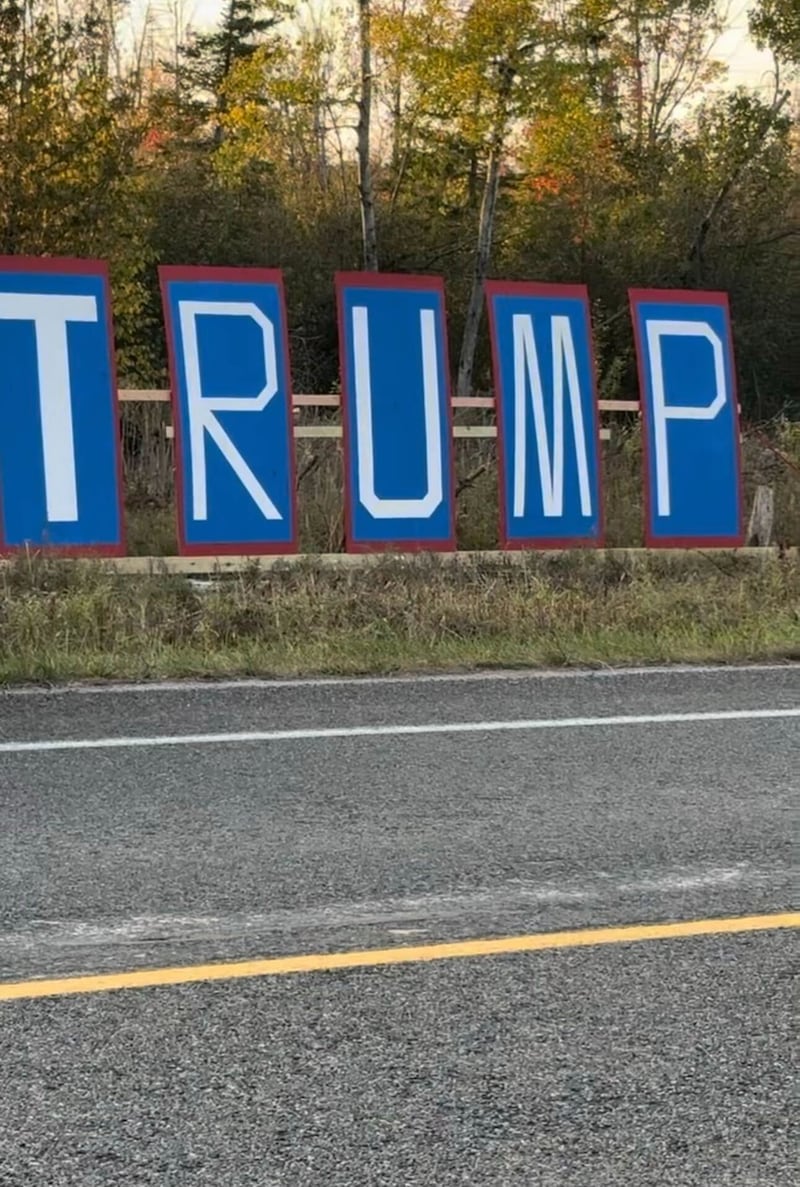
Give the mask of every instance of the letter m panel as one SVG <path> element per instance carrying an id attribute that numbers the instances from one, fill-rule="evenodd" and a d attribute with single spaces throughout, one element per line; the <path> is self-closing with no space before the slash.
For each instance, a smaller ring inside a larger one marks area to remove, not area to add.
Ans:
<path id="1" fill-rule="evenodd" d="M 740 547 L 744 541 L 739 425 L 734 360 L 727 295 L 723 293 L 665 290 L 633 290 L 629 293 L 638 361 L 642 415 L 644 476 L 645 537 L 648 547 Z"/>
<path id="2" fill-rule="evenodd" d="M 176 490 L 180 552 L 185 555 L 288 554 L 297 551 L 290 367 L 282 275 L 274 270 L 239 268 L 161 267 L 160 274 L 169 352 L 176 453 Z"/>
<path id="3" fill-rule="evenodd" d="M 486 286 L 493 360 L 497 417 L 500 491 L 500 535 L 503 548 L 569 548 L 600 545 L 603 531 L 600 473 L 599 428 L 588 297 L 584 286 L 549 285 L 524 282 L 488 282 Z"/>
<path id="4" fill-rule="evenodd" d="M 339 320 L 345 471 L 346 541 L 349 552 L 447 550 L 455 548 L 451 413 L 443 284 L 440 278 L 370 273 L 338 273 L 336 279 Z"/>
<path id="5" fill-rule="evenodd" d="M 65 554 L 124 555 L 120 437 L 107 266 L 99 260 L 0 258 L 0 551 L 9 552 L 29 547 Z"/>

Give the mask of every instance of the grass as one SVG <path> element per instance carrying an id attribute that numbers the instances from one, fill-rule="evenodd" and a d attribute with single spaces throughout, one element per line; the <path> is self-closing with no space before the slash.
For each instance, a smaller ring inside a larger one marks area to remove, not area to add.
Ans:
<path id="1" fill-rule="evenodd" d="M 502 558 L 447 565 L 428 557 L 410 562 L 389 558 L 370 569 L 325 569 L 311 559 L 298 567 L 249 572 L 202 585 L 166 573 L 131 579 L 97 562 L 70 563 L 22 557 L 0 570 L 0 682 L 241 675 L 352 674 L 496 666 L 611 665 L 635 663 L 800 659 L 800 560 L 788 558 L 721 555 L 601 557 L 580 554 L 532 554 L 516 565 Z"/>

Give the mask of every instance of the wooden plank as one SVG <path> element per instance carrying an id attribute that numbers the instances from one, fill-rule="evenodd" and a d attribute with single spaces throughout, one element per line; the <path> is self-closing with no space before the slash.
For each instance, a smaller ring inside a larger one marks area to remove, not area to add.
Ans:
<path id="1" fill-rule="evenodd" d="M 341 407 L 341 397 L 336 394 L 323 395 L 303 394 L 293 394 L 293 404 L 297 407 Z M 495 405 L 494 397 L 453 397 L 451 403 L 453 408 L 464 409 L 493 409 Z"/>
<path id="2" fill-rule="evenodd" d="M 339 407 L 341 403 L 340 395 L 334 394 L 321 395 L 305 394 L 294 394 L 292 398 L 293 406 L 298 407 Z"/>
<path id="3" fill-rule="evenodd" d="M 342 427 L 334 425 L 330 426 L 294 426 L 293 433 L 295 439 L 342 439 Z M 164 427 L 165 438 L 169 440 L 174 439 L 174 428 L 171 424 Z"/>
<path id="4" fill-rule="evenodd" d="M 385 554 L 358 554 L 335 553 L 316 555 L 307 553 L 273 557 L 244 555 L 219 557 L 132 557 L 105 559 L 99 563 L 131 576 L 162 572 L 192 576 L 199 576 L 240 572 L 254 565 L 265 571 L 277 567 L 314 564 L 322 568 L 366 568 L 386 563 L 388 559 L 398 559 L 404 563 L 425 565 L 433 555 L 438 562 L 457 566 L 491 562 L 510 566 L 541 565 L 558 556 L 559 551 L 495 551 L 436 553 L 420 558 L 419 554 L 403 554 L 398 558 L 387 558 Z M 673 557 L 693 558 L 699 561 L 708 556 L 724 555 L 768 562 L 783 557 L 796 561 L 800 555 L 800 548 L 788 548 L 783 554 L 777 547 L 759 548 L 748 547 L 740 549 L 659 549 L 631 548 L 582 550 L 582 557 L 589 563 L 593 560 L 602 565 L 609 559 L 634 562 Z M 16 562 L 11 558 L 0 558 L 0 569 Z M 61 562 L 67 564 L 88 563 L 77 558 Z"/>
<path id="5" fill-rule="evenodd" d="M 497 430 L 496 426 L 468 426 L 456 425 L 453 429 L 453 436 L 457 439 L 493 439 L 497 437 Z M 600 429 L 600 440 L 611 440 L 611 431 L 608 429 Z"/>
<path id="6" fill-rule="evenodd" d="M 637 400 L 608 400 L 600 399 L 598 402 L 598 409 L 602 412 L 620 413 L 640 412 L 640 402 Z"/>
<path id="7" fill-rule="evenodd" d="M 488 439 L 497 437 L 497 430 L 496 426 L 473 426 L 455 425 L 453 428 L 453 434 L 454 438 L 483 438 Z"/>
<path id="8" fill-rule="evenodd" d="M 169 390 L 157 390 L 123 389 L 118 391 L 118 397 L 120 402 L 138 402 L 142 403 L 159 402 L 169 402 L 170 396 Z"/>
<path id="9" fill-rule="evenodd" d="M 323 426 L 316 426 L 295 426 L 293 431 L 295 439 L 341 439 L 343 434 L 341 425 Z"/>
<path id="10" fill-rule="evenodd" d="M 129 403 L 142 402 L 140 403 L 168 402 L 170 397 L 169 390 L 121 389 L 118 394 L 120 402 Z M 293 405 L 298 408 L 312 408 L 316 407 L 339 408 L 341 401 L 340 396 L 336 394 L 295 394 L 292 398 Z M 640 412 L 640 401 L 626 400 L 598 400 L 598 411 L 613 413 Z M 453 409 L 494 409 L 495 401 L 493 397 L 453 397 L 452 402 Z"/>
<path id="11" fill-rule="evenodd" d="M 293 430 L 294 439 L 342 439 L 343 433 L 341 425 L 322 426 L 318 425 L 309 426 L 295 426 Z M 453 429 L 453 436 L 457 439 L 494 439 L 498 436 L 496 426 L 463 426 L 455 425 Z M 168 440 L 174 439 L 174 429 L 172 425 L 167 425 L 164 430 L 165 436 Z M 600 429 L 600 439 L 606 441 L 611 439 L 611 431 L 607 429 Z"/>

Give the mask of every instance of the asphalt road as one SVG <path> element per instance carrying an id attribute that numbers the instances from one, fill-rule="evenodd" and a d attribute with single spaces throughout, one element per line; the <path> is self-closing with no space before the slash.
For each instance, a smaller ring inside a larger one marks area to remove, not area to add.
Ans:
<path id="1" fill-rule="evenodd" d="M 238 685 L 0 694 L 0 983 L 87 973 L 630 924 L 785 912 L 797 909 L 800 667 L 724 671 Z M 795 1101 L 797 931 L 769 931 L 17 1001 L 0 1001 L 0 1187 L 142 1184 L 230 1187 L 480 1184 L 555 1187 L 794 1187 L 800 1167 Z M 407 734 L 401 728 L 522 722 L 531 728 Z M 25 749 L 71 741 L 101 743 L 90 748 Z M 176 745 L 176 735 L 240 735 Z M 767 711 L 786 716 L 719 718 L 721 714 Z M 620 724 L 590 724 L 597 717 L 628 718 Z"/>

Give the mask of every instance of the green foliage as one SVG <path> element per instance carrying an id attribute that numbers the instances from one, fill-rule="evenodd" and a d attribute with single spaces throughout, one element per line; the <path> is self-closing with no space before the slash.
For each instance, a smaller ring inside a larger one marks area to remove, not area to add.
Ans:
<path id="1" fill-rule="evenodd" d="M 491 158 L 502 160 L 492 270 L 497 275 L 588 283 L 592 294 L 602 394 L 628 397 L 636 392 L 626 295 L 629 284 L 721 287 L 731 296 L 742 401 L 747 418 L 770 416 L 800 406 L 800 190 L 795 134 L 783 110 L 747 91 L 731 91 L 707 47 L 718 7 L 710 0 L 432 0 L 373 0 L 375 120 L 373 151 L 381 262 L 385 269 L 445 274 L 454 359 L 471 285 L 479 210 Z M 229 0 L 217 29 L 188 38 L 179 31 L 169 71 L 142 50 L 126 60 L 115 32 L 122 1 L 74 0 L 65 18 L 48 0 L 0 0 L 0 253 L 104 255 L 111 263 L 120 380 L 124 386 L 161 386 L 166 382 L 162 316 L 155 269 L 160 262 L 280 266 L 286 273 L 294 379 L 297 390 L 329 390 L 339 373 L 332 278 L 336 268 L 357 266 L 360 256 L 357 175 L 354 152 L 358 66 L 353 3 L 349 22 L 296 23 L 306 4 Z M 798 61 L 795 0 L 761 0 L 753 14 L 753 30 L 789 64 Z M 479 345 L 476 387 L 491 386 L 486 337 Z"/>
<path id="2" fill-rule="evenodd" d="M 777 57 L 793 65 L 800 65 L 800 6 L 796 0 L 758 0 L 756 7 L 750 14 L 750 25 L 757 42 L 762 48 L 767 47 L 773 50 Z"/>
<path id="3" fill-rule="evenodd" d="M 0 0 L 0 253 L 38 253 L 63 251 L 70 247 L 84 254 L 109 254 L 121 243 L 123 226 L 130 228 L 124 193 L 133 165 L 141 126 L 133 109 L 130 87 L 109 80 L 110 48 L 97 11 L 92 5 L 72 20 L 57 22 L 49 7 L 35 0 Z"/>
<path id="4" fill-rule="evenodd" d="M 179 48 L 179 65 L 177 70 L 182 88 L 201 101 L 210 97 L 215 107 L 223 92 L 226 81 L 237 66 L 246 62 L 256 54 L 267 36 L 272 34 L 278 25 L 291 14 L 293 5 L 286 0 L 226 0 L 225 8 L 217 29 L 196 34 L 189 42 Z"/>

